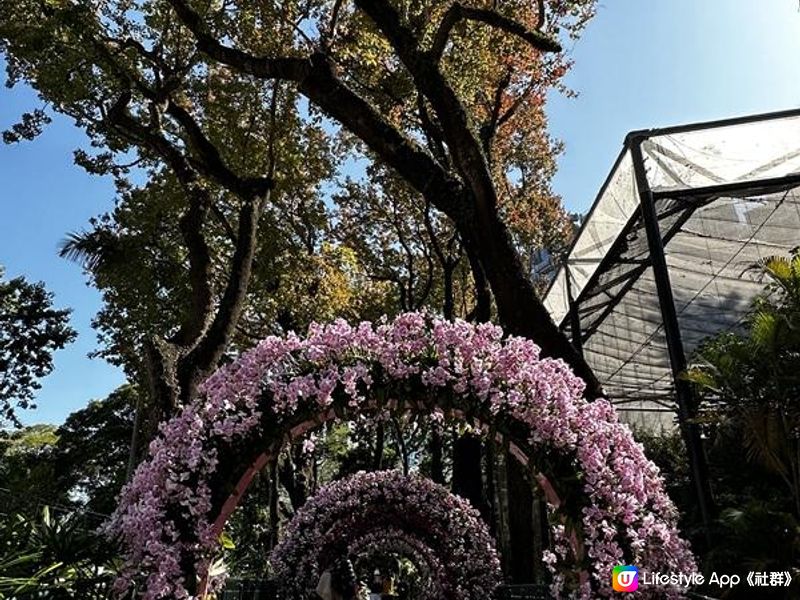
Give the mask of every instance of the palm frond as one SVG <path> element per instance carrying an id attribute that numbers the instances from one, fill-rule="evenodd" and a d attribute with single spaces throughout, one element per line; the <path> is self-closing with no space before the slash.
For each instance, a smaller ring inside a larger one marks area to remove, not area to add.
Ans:
<path id="1" fill-rule="evenodd" d="M 761 351 L 770 353 L 774 353 L 778 340 L 780 330 L 777 316 L 773 313 L 765 311 L 758 311 L 753 316 L 751 322 L 750 339 L 754 346 L 756 351 Z"/>
<path id="2" fill-rule="evenodd" d="M 790 483 L 790 467 L 786 459 L 788 437 L 782 426 L 782 422 L 780 416 L 771 411 L 757 410 L 749 410 L 743 412 L 744 431 L 745 435 L 744 442 L 750 460 L 759 462 L 766 468 L 782 477 L 786 482 Z"/>
<path id="3" fill-rule="evenodd" d="M 713 392 L 719 392 L 719 384 L 713 373 L 708 368 L 696 367 L 688 369 L 680 374 L 680 378 L 686 381 L 693 383 L 703 389 Z"/>
<path id="4" fill-rule="evenodd" d="M 103 229 L 96 229 L 92 231 L 73 232 L 69 233 L 60 245 L 59 256 L 77 263 L 90 272 L 95 272 L 109 266 L 119 258 L 120 250 L 119 240 L 111 231 Z"/>
<path id="5" fill-rule="evenodd" d="M 800 297 L 800 254 L 795 254 L 791 257 L 779 256 L 770 256 L 758 261 L 756 266 L 764 272 L 774 284 L 778 286 L 786 293 L 795 298 Z"/>

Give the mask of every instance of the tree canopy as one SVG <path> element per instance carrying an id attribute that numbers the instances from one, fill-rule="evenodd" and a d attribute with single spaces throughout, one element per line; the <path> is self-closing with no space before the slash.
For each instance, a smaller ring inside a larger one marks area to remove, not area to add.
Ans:
<path id="1" fill-rule="evenodd" d="M 16 411 L 34 407 L 35 392 L 41 387 L 39 380 L 53 370 L 53 352 L 63 348 L 76 338 L 76 332 L 68 325 L 70 310 L 54 309 L 52 293 L 46 290 L 43 283 L 31 283 L 20 277 L 8 280 L 4 279 L 4 270 L 0 265 L 0 419 L 19 424 Z"/>
<path id="2" fill-rule="evenodd" d="M 47 105 L 74 118 L 89 134 L 98 151 L 77 153 L 78 162 L 94 172 L 114 174 L 124 181 L 132 165 L 152 172 L 168 167 L 185 197 L 181 227 L 190 270 L 192 317 L 181 324 L 177 355 L 179 392 L 170 395 L 184 399 L 231 340 L 241 314 L 255 251 L 256 214 L 268 210 L 285 226 L 298 211 L 307 230 L 313 202 L 319 202 L 320 181 L 330 180 L 332 150 L 339 165 L 362 158 L 388 166 L 417 198 L 447 216 L 471 259 L 471 272 L 491 286 L 499 317 L 510 331 L 535 337 L 547 354 L 565 358 L 592 384 L 592 373 L 553 324 L 538 299 L 518 252 L 518 243 L 541 244 L 566 222 L 548 186 L 558 146 L 547 134 L 544 107 L 546 91 L 559 86 L 570 62 L 560 51 L 560 40 L 578 34 L 593 11 L 594 0 L 489 3 L 318 1 L 270 3 L 231 2 L 202 5 L 182 0 L 157 1 L 49 2 L 4 0 L 0 34 L 11 83 L 24 80 L 36 88 Z M 214 261 L 208 256 L 209 216 L 223 227 L 227 216 L 229 238 L 237 218 L 244 234 L 236 237 L 227 269 L 228 283 L 215 295 L 206 282 Z M 33 137 L 47 119 L 34 109 L 7 136 L 10 140 Z M 219 203 L 222 195 L 237 209 L 228 216 Z M 313 201 L 302 190 L 318 192 Z"/>

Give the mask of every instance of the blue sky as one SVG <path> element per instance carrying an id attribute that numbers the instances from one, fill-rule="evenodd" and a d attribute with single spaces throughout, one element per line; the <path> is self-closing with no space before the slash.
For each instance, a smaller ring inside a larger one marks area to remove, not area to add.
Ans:
<path id="1" fill-rule="evenodd" d="M 123 374 L 103 361 L 88 359 L 87 354 L 96 347 L 96 337 L 89 323 L 100 307 L 100 293 L 86 286 L 80 266 L 58 257 L 58 246 L 67 233 L 87 227 L 89 218 L 113 207 L 114 189 L 111 180 L 90 176 L 72 163 L 72 151 L 85 143 L 85 135 L 64 118 L 55 120 L 42 136 L 33 142 L 7 146 L 0 143 L 0 264 L 5 265 L 8 277 L 23 275 L 31 281 L 44 281 L 48 289 L 54 293 L 56 306 L 73 308 L 72 325 L 80 333 L 76 342 L 55 354 L 55 371 L 43 381 L 37 398 L 38 410 L 19 413 L 24 423 L 44 422 L 61 423 L 71 411 L 86 405 L 91 398 L 101 398 L 125 381 Z M 19 88 L 8 90 L 0 90 L 0 128 L 7 129 L 24 110 L 38 105 L 30 90 Z"/>
<path id="2" fill-rule="evenodd" d="M 800 2 L 796 0 L 601 0 L 597 16 L 571 51 L 575 64 L 566 82 L 581 95 L 573 100 L 554 94 L 550 102 L 551 131 L 567 145 L 554 186 L 570 210 L 587 211 L 618 154 L 628 131 L 800 107 Z"/>
<path id="3" fill-rule="evenodd" d="M 581 40 L 570 50 L 576 64 L 567 81 L 580 95 L 576 100 L 553 95 L 550 110 L 552 132 L 567 144 L 554 185 L 571 211 L 587 210 L 621 147 L 625 134 L 631 130 L 800 107 L 800 5 L 794 0 L 606 0 Z M 102 397 L 124 381 L 121 372 L 99 360 L 89 360 L 86 356 L 97 344 L 89 323 L 101 304 L 97 291 L 87 287 L 79 267 L 57 257 L 57 247 L 67 232 L 84 228 L 89 218 L 113 206 L 112 182 L 87 175 L 72 164 L 72 150 L 85 142 L 82 134 L 63 119 L 57 119 L 44 135 L 32 143 L 0 147 L 0 260 L 10 276 L 23 275 L 32 280 L 43 280 L 54 294 L 57 306 L 73 307 L 72 324 L 81 333 L 76 343 L 56 355 L 56 371 L 45 379 L 38 397 L 39 409 L 22 415 L 24 422 L 59 422 L 90 399 Z M 22 111 L 32 106 L 36 98 L 26 89 L 0 90 L 0 128 L 7 128 Z"/>

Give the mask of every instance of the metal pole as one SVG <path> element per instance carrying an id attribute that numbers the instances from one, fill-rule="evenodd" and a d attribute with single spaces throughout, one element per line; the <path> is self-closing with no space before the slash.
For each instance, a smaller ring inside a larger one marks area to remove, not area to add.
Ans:
<path id="1" fill-rule="evenodd" d="M 707 465 L 698 426 L 693 420 L 696 414 L 696 404 L 690 384 L 679 376 L 688 368 L 674 301 L 653 194 L 647 179 L 641 147 L 643 137 L 635 137 L 629 140 L 639 195 L 643 220 L 648 242 L 653 272 L 672 371 L 678 408 L 678 420 L 689 454 L 692 476 L 707 543 L 711 545 L 710 524 L 710 513 L 713 502 L 709 481 Z"/>
<path id="2" fill-rule="evenodd" d="M 572 343 L 579 355 L 583 356 L 582 337 L 582 333 L 579 314 L 578 313 L 578 305 L 574 299 L 572 289 L 572 277 L 567 256 L 564 263 L 566 288 L 568 298 L 570 323 Z"/>

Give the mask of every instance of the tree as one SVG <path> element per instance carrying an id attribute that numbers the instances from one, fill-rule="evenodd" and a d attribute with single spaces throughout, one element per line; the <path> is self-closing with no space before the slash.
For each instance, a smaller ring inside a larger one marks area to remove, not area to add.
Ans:
<path id="1" fill-rule="evenodd" d="M 135 411 L 139 392 L 134 386 L 127 384 L 115 390 L 102 400 L 93 400 L 85 407 L 69 415 L 65 421 L 55 432 L 57 439 L 54 448 L 54 461 L 58 485 L 65 495 L 81 504 L 81 508 L 105 515 L 111 514 L 116 505 L 116 497 L 125 482 L 125 478 Z"/>
<path id="2" fill-rule="evenodd" d="M 19 425 L 16 410 L 34 408 L 35 393 L 41 386 L 38 380 L 51 372 L 53 368 L 52 356 L 55 351 L 63 348 L 76 338 L 76 333 L 68 324 L 70 311 L 53 309 L 53 295 L 45 290 L 44 283 L 31 284 L 21 277 L 5 281 L 3 267 L 0 265 L 0 418 Z"/>
<path id="3" fill-rule="evenodd" d="M 254 261 L 258 213 L 264 208 L 287 208 L 279 192 L 296 186 L 273 159 L 283 146 L 274 126 L 299 118 L 322 124 L 317 130 L 340 133 L 341 142 L 362 157 L 391 169 L 416 195 L 417 207 L 432 207 L 448 219 L 469 262 L 482 319 L 489 317 L 488 292 L 491 288 L 499 318 L 508 332 L 533 338 L 547 355 L 564 358 L 588 384 L 590 396 L 600 392 L 592 372 L 547 315 L 519 253 L 520 245 L 535 237 L 523 227 L 508 229 L 518 213 L 528 219 L 541 213 L 527 208 L 535 193 L 552 199 L 541 185 L 552 171 L 554 143 L 544 134 L 544 99 L 548 89 L 559 84 L 568 64 L 556 39 L 563 31 L 575 36 L 593 11 L 594 0 L 458 4 L 436 0 L 425 2 L 378 0 L 283 2 L 278 6 L 248 1 L 204 4 L 181 0 L 134 3 L 111 0 L 42 5 L 36 0 L 1 0 L 0 34 L 13 81 L 29 81 L 54 108 L 74 117 L 107 152 L 82 163 L 109 172 L 138 148 L 137 160 L 167 164 L 188 199 L 182 230 L 188 254 L 192 307 L 178 330 L 189 335 L 155 339 L 148 344 L 152 396 L 162 398 L 162 415 L 189 398 L 203 376 L 224 357 L 242 319 Z M 228 197 L 243 233 L 227 264 L 224 292 L 209 295 L 207 223 L 219 196 Z M 292 212 L 276 210 L 279 225 Z M 69 87 L 64 85 L 63 73 L 72 73 Z"/>
<path id="4" fill-rule="evenodd" d="M 35 425 L 0 435 L 0 487 L 8 497 L 3 504 L 9 512 L 27 513 L 41 504 L 84 510 L 107 515 L 112 512 L 116 504 L 116 497 L 125 481 L 125 474 L 138 391 L 135 387 L 127 384 L 114 391 L 104 400 L 93 400 L 85 407 L 70 414 L 61 426 L 47 425 Z"/>
<path id="5" fill-rule="evenodd" d="M 535 338 L 546 354 L 565 358 L 596 392 L 596 381 L 586 364 L 552 322 L 537 296 L 503 219 L 503 181 L 499 181 L 495 169 L 505 169 L 504 161 L 495 161 L 492 141 L 508 127 L 508 153 L 524 147 L 510 127 L 514 118 L 540 105 L 543 93 L 565 69 L 565 59 L 542 60 L 543 54 L 561 49 L 555 37 L 560 27 L 576 33 L 591 13 L 594 2 L 510 2 L 494 7 L 443 2 L 414 3 L 379 1 L 284 3 L 278 8 L 237 1 L 200 8 L 185 0 L 134 5 L 118 2 L 53 4 L 4 1 L 1 34 L 13 80 L 26 79 L 56 108 L 73 116 L 112 151 L 126 151 L 133 142 L 158 152 L 196 193 L 194 220 L 205 217 L 207 204 L 197 178 L 209 179 L 242 198 L 245 235 L 254 228 L 247 226 L 276 184 L 274 166 L 263 160 L 247 165 L 247 156 L 231 156 L 226 135 L 241 131 L 253 120 L 224 118 L 205 109 L 207 98 L 227 86 L 224 102 L 249 100 L 252 106 L 270 104 L 268 90 L 289 85 L 361 141 L 376 158 L 395 169 L 406 182 L 453 221 L 465 246 L 474 253 L 492 288 L 500 319 L 510 332 Z M 178 355 L 191 354 L 197 368 L 179 367 L 178 383 L 188 389 L 220 354 L 220 340 L 228 340 L 232 327 L 217 320 L 202 343 Z M 221 315 L 237 316 L 241 286 L 233 285 Z M 251 244 L 243 246 L 235 272 L 247 273 L 252 262 Z M 263 138 L 271 120 L 256 110 L 255 129 Z M 65 90 L 61 74 L 73 72 L 73 84 Z M 194 335 L 211 315 L 193 322 Z M 206 304 L 203 288 L 197 288 L 197 304 Z M 505 70 L 485 57 L 503 57 Z M 198 273 L 203 265 L 201 252 L 194 258 Z"/>
<path id="6" fill-rule="evenodd" d="M 424 225 L 423 207 L 418 204 L 397 179 L 383 169 L 379 172 L 370 168 L 367 181 L 347 181 L 340 192 L 334 197 L 337 223 L 337 235 L 343 244 L 352 249 L 368 275 L 374 281 L 385 283 L 393 288 L 395 299 L 387 312 L 412 311 L 431 305 L 440 278 L 436 276 L 434 260 Z"/>
<path id="7" fill-rule="evenodd" d="M 34 425 L 14 431 L 0 433 L 0 492 L 3 496 L 3 511 L 9 513 L 29 513 L 36 509 L 39 503 L 68 505 L 69 501 L 67 496 L 57 485 L 58 476 L 54 458 L 57 439 L 56 428 L 50 425 Z"/>
<path id="8" fill-rule="evenodd" d="M 129 375 L 141 381 L 145 370 L 151 403 L 148 411 L 150 430 L 194 395 L 198 384 L 216 367 L 233 342 L 247 304 L 247 292 L 252 281 L 265 273 L 285 246 L 285 231 L 278 226 L 278 215 L 267 209 L 274 185 L 270 176 L 255 180 L 242 179 L 232 192 L 204 179 L 187 158 L 175 155 L 176 148 L 159 135 L 154 140 L 145 135 L 137 147 L 143 159 L 155 151 L 146 185 L 128 190 L 120 183 L 122 200 L 113 214 L 94 222 L 94 231 L 72 237 L 64 246 L 63 255 L 81 260 L 105 295 L 106 306 L 96 322 L 106 339 L 105 355 L 127 366 Z M 278 125 L 274 125 L 266 142 L 265 168 L 270 174 L 291 167 L 285 154 L 296 150 L 283 138 L 283 152 L 275 148 Z M 277 118 L 279 90 L 273 89 L 269 113 L 274 123 Z M 250 135 L 229 142 L 256 146 Z M 145 362 L 129 358 L 143 347 Z M 284 201 L 280 188 L 274 201 Z M 258 236 L 272 230 L 263 243 Z M 254 267 L 256 256 L 266 260 Z M 140 262 L 130 263 L 135 255 L 142 257 Z"/>

